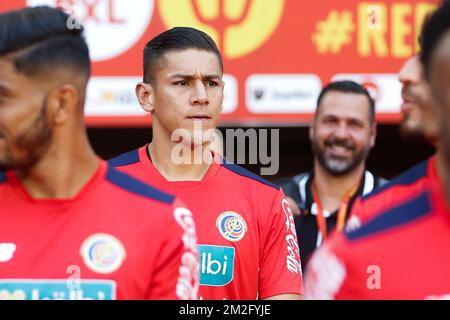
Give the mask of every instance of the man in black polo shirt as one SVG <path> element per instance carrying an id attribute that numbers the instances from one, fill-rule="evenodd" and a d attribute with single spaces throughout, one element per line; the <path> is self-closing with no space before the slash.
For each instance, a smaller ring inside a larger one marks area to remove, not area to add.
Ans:
<path id="1" fill-rule="evenodd" d="M 314 156 L 314 166 L 312 171 L 303 173 L 290 178 L 278 181 L 288 198 L 289 203 L 296 217 L 296 228 L 298 236 L 303 270 L 312 253 L 330 234 L 335 229 L 342 230 L 347 219 L 352 205 L 357 197 L 370 192 L 386 180 L 375 176 L 365 169 L 365 162 L 371 149 L 375 143 L 376 134 L 375 111 L 375 103 L 365 88 L 353 81 L 339 81 L 328 84 L 319 95 L 315 117 L 309 131 L 310 139 Z"/>

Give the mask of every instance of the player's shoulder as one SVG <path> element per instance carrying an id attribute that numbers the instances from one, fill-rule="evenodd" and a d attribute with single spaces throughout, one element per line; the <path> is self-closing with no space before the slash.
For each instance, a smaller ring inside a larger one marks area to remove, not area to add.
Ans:
<path id="1" fill-rule="evenodd" d="M 231 162 L 230 162 L 223 158 L 222 157 L 220 165 L 232 175 L 234 179 L 239 180 L 243 182 L 246 182 L 245 187 L 249 184 L 258 187 L 269 188 L 267 189 L 272 190 L 277 193 L 280 189 L 280 186 L 261 177 L 261 176 L 257 175 L 242 167 Z"/>
<path id="2" fill-rule="evenodd" d="M 286 190 L 292 189 L 293 186 L 297 187 L 300 182 L 301 181 L 306 179 L 306 180 L 310 178 L 312 172 L 310 171 L 306 171 L 308 172 L 303 172 L 295 175 L 276 180 L 275 184 L 279 186 L 287 193 Z"/>
<path id="3" fill-rule="evenodd" d="M 407 199 L 393 207 L 391 207 L 373 217 L 361 226 L 358 228 L 344 232 L 345 238 L 350 241 L 355 241 L 369 237 L 380 236 L 389 232 L 397 230 L 400 227 L 404 227 L 411 226 L 420 219 L 432 213 L 432 208 L 430 192 L 429 190 L 423 190 L 422 192 Z"/>
<path id="4" fill-rule="evenodd" d="M 113 167 L 120 167 L 134 164 L 140 162 L 139 155 L 139 148 L 121 154 L 107 161 L 110 166 Z"/>
<path id="5" fill-rule="evenodd" d="M 400 187 L 411 186 L 419 182 L 426 177 L 429 163 L 430 159 L 427 160 L 415 165 L 409 169 L 393 179 L 388 182 L 384 183 L 377 188 L 373 191 L 361 197 L 361 201 L 364 202 L 370 199 L 382 197 L 386 193 L 396 190 L 395 187 Z"/>
<path id="6" fill-rule="evenodd" d="M 139 195 L 145 202 L 145 200 L 159 203 L 163 204 L 172 205 L 175 201 L 175 196 L 164 192 L 127 174 L 120 171 L 109 165 L 107 170 L 105 179 L 110 183 L 114 185 L 121 190 L 130 194 Z"/>

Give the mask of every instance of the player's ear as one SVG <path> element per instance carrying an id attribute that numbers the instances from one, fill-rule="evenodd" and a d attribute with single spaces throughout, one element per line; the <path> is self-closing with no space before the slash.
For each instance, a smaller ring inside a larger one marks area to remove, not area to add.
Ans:
<path id="1" fill-rule="evenodd" d="M 138 100 L 143 110 L 147 112 L 152 113 L 154 110 L 154 103 L 155 93 L 154 88 L 150 84 L 142 82 L 139 82 L 136 86 L 135 92 Z"/>
<path id="2" fill-rule="evenodd" d="M 56 124 L 60 124 L 65 123 L 71 114 L 75 113 L 80 99 L 79 93 L 77 89 L 72 85 L 68 84 L 63 85 L 53 89 L 47 94 L 46 98 L 46 102 L 48 114 L 50 118 L 51 123 Z"/>

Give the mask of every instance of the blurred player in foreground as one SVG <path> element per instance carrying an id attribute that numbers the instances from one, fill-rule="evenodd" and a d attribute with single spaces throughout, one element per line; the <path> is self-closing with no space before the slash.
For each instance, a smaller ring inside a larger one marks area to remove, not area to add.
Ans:
<path id="1" fill-rule="evenodd" d="M 399 79 L 402 84 L 402 96 L 403 102 L 401 107 L 404 118 L 399 128 L 404 140 L 410 143 L 426 142 L 436 147 L 436 154 L 411 168 L 397 177 L 390 183 L 370 194 L 363 196 L 357 200 L 353 208 L 352 213 L 347 225 L 347 230 L 354 229 L 385 210 L 392 208 L 416 195 L 421 192 L 430 188 L 430 184 L 437 182 L 441 179 L 439 172 L 442 172 L 442 149 L 439 145 L 438 133 L 436 119 L 436 110 L 432 104 L 432 99 L 429 85 L 425 78 L 424 71 L 418 54 L 406 60 L 399 73 Z"/>
<path id="2" fill-rule="evenodd" d="M 86 87 L 90 74 L 89 52 L 82 34 L 84 30 L 67 28 L 69 16 L 61 11 L 48 7 L 36 7 L 0 14 L 0 161 L 0 299 L 56 299 L 60 300 L 97 299 L 195 299 L 197 287 L 197 254 L 195 228 L 190 211 L 180 205 L 175 198 L 114 169 L 95 155 L 89 143 L 83 121 Z"/>
<path id="3" fill-rule="evenodd" d="M 404 87 L 403 96 L 405 103 L 413 103 L 411 98 L 416 92 L 414 103 L 421 103 L 424 126 L 423 130 L 431 137 L 438 132 L 438 156 L 412 169 L 363 201 L 367 204 L 373 198 L 379 197 L 377 205 L 378 211 L 373 209 L 367 220 L 359 227 L 347 232 L 338 234 L 313 257 L 306 280 L 306 296 L 312 299 L 450 299 L 450 255 L 448 251 L 448 245 L 450 241 L 450 210 L 444 198 L 444 189 L 440 177 L 446 176 L 450 166 L 450 158 L 446 157 L 444 162 L 440 154 L 448 148 L 448 131 L 450 114 L 448 94 L 450 86 L 450 74 L 448 54 L 450 49 L 450 6 L 447 1 L 432 16 L 425 26 L 422 38 L 422 57 L 426 65 L 431 64 L 429 75 L 436 100 L 429 93 L 429 87 L 420 93 L 412 87 Z M 406 63 L 423 70 L 418 64 L 418 60 L 415 58 Z M 435 104 L 439 97 L 446 101 L 443 105 Z M 417 80 L 423 83 L 423 74 L 419 72 Z M 428 109 L 431 100 L 433 109 Z"/>
<path id="4" fill-rule="evenodd" d="M 430 84 L 434 102 L 437 108 L 437 113 L 441 130 L 439 143 L 442 153 L 443 164 L 442 169 L 446 192 L 447 204 L 450 203 L 450 123 L 450 66 L 449 62 L 450 46 L 450 1 L 445 0 L 441 8 L 435 14 L 425 28 L 424 35 L 425 40 L 423 46 L 423 51 L 421 55 L 421 60 L 425 67 L 425 74 Z"/>

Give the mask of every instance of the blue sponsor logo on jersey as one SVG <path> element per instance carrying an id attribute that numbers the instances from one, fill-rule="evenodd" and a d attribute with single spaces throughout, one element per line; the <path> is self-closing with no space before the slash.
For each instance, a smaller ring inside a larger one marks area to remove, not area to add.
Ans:
<path id="1" fill-rule="evenodd" d="M 0 280 L 0 300 L 115 300 L 116 285 L 115 281 L 103 280 L 81 280 L 77 283 L 73 283 L 67 279 L 55 280 L 51 279 L 45 280 L 18 279 L 12 280 Z"/>
<path id="2" fill-rule="evenodd" d="M 200 275 L 200 285 L 213 286 L 224 286 L 228 284 L 233 280 L 234 274 L 234 268 L 235 248 L 231 247 L 211 245 L 199 245 Z"/>

